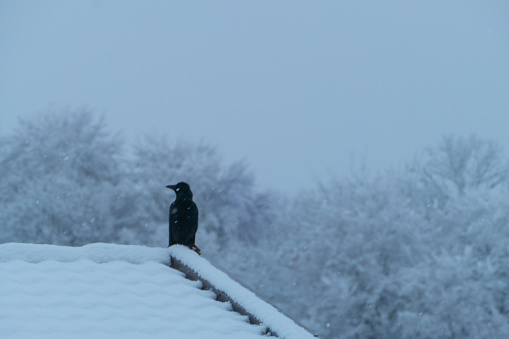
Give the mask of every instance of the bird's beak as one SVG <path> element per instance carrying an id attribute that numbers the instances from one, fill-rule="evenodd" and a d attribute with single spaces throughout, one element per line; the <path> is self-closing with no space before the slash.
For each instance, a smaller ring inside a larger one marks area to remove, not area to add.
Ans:
<path id="1" fill-rule="evenodd" d="M 175 191 L 176 187 L 176 185 L 167 185 L 166 187 Z"/>

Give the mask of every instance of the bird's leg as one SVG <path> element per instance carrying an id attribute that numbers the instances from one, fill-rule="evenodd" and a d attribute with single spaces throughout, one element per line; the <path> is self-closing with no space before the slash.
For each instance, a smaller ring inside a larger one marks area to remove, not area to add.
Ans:
<path id="1" fill-rule="evenodd" d="M 201 250 L 195 245 L 193 245 L 190 247 L 189 248 L 194 251 L 199 255 L 201 255 Z"/>

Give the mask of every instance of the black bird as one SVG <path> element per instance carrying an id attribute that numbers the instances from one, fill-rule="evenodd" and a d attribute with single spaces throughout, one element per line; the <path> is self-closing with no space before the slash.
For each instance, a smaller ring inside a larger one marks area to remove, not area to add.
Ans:
<path id="1" fill-rule="evenodd" d="M 169 246 L 176 244 L 184 245 L 200 254 L 200 250 L 195 246 L 195 237 L 198 227 L 198 217 L 199 213 L 196 204 L 192 201 L 193 195 L 188 184 L 184 182 L 181 182 L 176 185 L 165 186 L 175 191 L 176 195 L 176 200 L 170 205 L 169 212 Z"/>

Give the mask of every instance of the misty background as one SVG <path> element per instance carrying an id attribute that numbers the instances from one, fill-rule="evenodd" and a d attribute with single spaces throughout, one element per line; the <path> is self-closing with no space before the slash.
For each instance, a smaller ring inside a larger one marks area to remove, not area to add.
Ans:
<path id="1" fill-rule="evenodd" d="M 509 123 L 509 5 L 506 1 L 412 3 L 397 1 L 379 3 L 332 1 L 314 3 L 302 1 L 254 2 L 221 1 L 192 3 L 173 1 L 5 1 L 0 1 L 0 134 L 14 129 L 17 117 L 46 110 L 49 106 L 88 107 L 105 115 L 108 123 L 130 140 L 144 133 L 164 133 L 171 137 L 205 141 L 218 147 L 227 160 L 246 159 L 261 185 L 294 192 L 326 177 L 349 174 L 352 168 L 364 166 L 377 170 L 399 165 L 411 158 L 417 150 L 435 144 L 445 134 L 473 134 L 497 140 L 509 149 L 506 127 Z"/>
<path id="2" fill-rule="evenodd" d="M 167 246 L 167 208 L 173 197 L 164 186 L 184 180 L 190 183 L 201 213 L 197 243 L 205 256 L 324 338 L 451 338 L 502 337 L 509 332 L 509 253 L 507 246 L 509 239 L 509 139 L 505 131 L 509 121 L 509 6 L 506 2 L 460 3 L 409 3 L 398 1 L 382 3 L 232 2 L 199 3 L 122 1 L 0 1 L 0 242 L 30 242 L 78 246 L 96 241 L 155 246 Z"/>

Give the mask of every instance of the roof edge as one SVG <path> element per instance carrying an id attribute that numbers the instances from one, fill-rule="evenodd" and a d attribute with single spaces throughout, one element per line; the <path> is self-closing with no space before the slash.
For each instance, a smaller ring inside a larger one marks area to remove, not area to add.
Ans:
<path id="1" fill-rule="evenodd" d="M 185 274 L 186 278 L 195 281 L 200 281 L 202 284 L 202 289 L 206 290 L 210 290 L 216 294 L 216 300 L 222 302 L 230 302 L 234 311 L 248 317 L 251 324 L 258 325 L 264 325 L 255 315 L 249 312 L 243 307 L 238 303 L 233 300 L 226 292 L 218 290 L 213 284 L 199 275 L 199 274 L 176 258 L 172 257 L 171 260 L 171 268 L 175 269 Z M 267 328 L 264 334 L 272 336 L 279 337 L 272 329 L 267 327 Z"/>
<path id="2" fill-rule="evenodd" d="M 253 324 L 265 326 L 267 329 L 266 334 L 276 337 L 287 339 L 307 339 L 319 337 L 314 335 L 303 325 L 294 320 L 277 308 L 258 297 L 252 290 L 229 277 L 226 273 L 216 268 L 208 261 L 186 247 L 179 245 L 174 245 L 169 248 L 171 260 L 171 267 L 185 274 L 188 279 L 202 282 L 203 288 L 215 292 L 217 301 L 229 301 L 236 312 L 249 317 L 249 321 Z"/>

